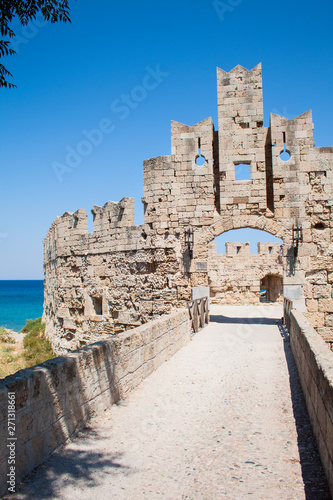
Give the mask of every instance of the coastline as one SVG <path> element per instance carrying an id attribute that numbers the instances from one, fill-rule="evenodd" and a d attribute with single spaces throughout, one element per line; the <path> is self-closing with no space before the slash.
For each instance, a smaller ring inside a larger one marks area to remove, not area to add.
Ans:
<path id="1" fill-rule="evenodd" d="M 36 319 L 42 316 L 43 311 L 44 293 L 44 285 L 43 280 L 0 280 L 0 326 L 15 333 L 19 333 L 26 324 L 28 319 Z"/>

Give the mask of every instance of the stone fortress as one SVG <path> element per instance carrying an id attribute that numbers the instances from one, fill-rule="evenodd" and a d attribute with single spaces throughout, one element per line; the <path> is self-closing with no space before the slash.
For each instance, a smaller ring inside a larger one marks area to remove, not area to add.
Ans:
<path id="1" fill-rule="evenodd" d="M 134 225 L 134 200 L 130 198 L 93 207 L 94 225 L 92 233 L 88 233 L 86 212 L 80 209 L 73 213 L 67 212 L 55 220 L 44 241 L 45 297 L 43 319 L 46 323 L 46 333 L 58 354 L 80 347 L 141 324 L 155 317 L 184 306 L 198 287 L 211 287 L 212 300 L 236 299 L 238 293 L 258 298 L 259 285 L 250 279 L 244 290 L 227 287 L 221 273 L 221 263 L 214 256 L 212 241 L 221 234 L 232 229 L 251 228 L 263 230 L 283 240 L 283 250 L 277 262 L 267 260 L 267 275 L 278 277 L 282 275 L 284 296 L 292 300 L 295 307 L 303 311 L 317 331 L 327 342 L 333 342 L 333 300 L 332 295 L 333 273 L 333 147 L 316 148 L 313 139 L 313 127 L 311 110 L 291 120 L 271 113 L 269 126 L 264 128 L 261 67 L 260 63 L 250 71 L 239 65 L 229 72 L 217 68 L 218 112 L 218 131 L 210 118 L 192 126 L 171 122 L 171 155 L 149 159 L 144 162 L 144 225 Z M 235 180 L 235 167 L 246 164 L 250 171 L 250 180 Z M 268 284 L 273 291 L 279 288 L 278 279 Z"/>

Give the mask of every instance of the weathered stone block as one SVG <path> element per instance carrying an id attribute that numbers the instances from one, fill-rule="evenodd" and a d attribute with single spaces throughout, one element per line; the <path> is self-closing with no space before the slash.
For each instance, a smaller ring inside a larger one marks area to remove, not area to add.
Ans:
<path id="1" fill-rule="evenodd" d="M 325 326 L 325 315 L 324 313 L 316 312 L 307 312 L 305 315 L 313 327 L 316 328 Z"/>
<path id="2" fill-rule="evenodd" d="M 314 285 L 313 288 L 313 297 L 314 299 L 327 298 L 331 298 L 332 296 L 332 286 L 328 284 L 326 285 Z"/>
<path id="3" fill-rule="evenodd" d="M 306 280 L 313 284 L 319 285 L 323 285 L 327 284 L 327 272 L 324 270 L 320 271 L 315 271 L 306 273 Z"/>
<path id="4" fill-rule="evenodd" d="M 321 298 L 323 299 L 319 299 L 319 311 L 329 313 L 333 313 L 333 299 L 325 298 Z"/>
<path id="5" fill-rule="evenodd" d="M 317 312 L 319 307 L 318 300 L 310 299 L 306 299 L 306 307 L 308 312 Z"/>
<path id="6" fill-rule="evenodd" d="M 331 328 L 332 328 L 332 334 L 333 332 L 333 314 L 326 314 L 325 317 L 325 326 Z"/>

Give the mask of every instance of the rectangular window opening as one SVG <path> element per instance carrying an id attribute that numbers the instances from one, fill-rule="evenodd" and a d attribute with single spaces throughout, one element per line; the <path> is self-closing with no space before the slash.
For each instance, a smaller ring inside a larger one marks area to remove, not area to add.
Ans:
<path id="1" fill-rule="evenodd" d="M 124 212 L 124 208 L 120 208 L 118 216 L 118 221 L 119 223 L 122 219 Z"/>
<path id="2" fill-rule="evenodd" d="M 235 164 L 235 179 L 236 181 L 247 180 L 251 180 L 251 174 L 250 163 L 238 163 L 240 164 Z"/>
<path id="3" fill-rule="evenodd" d="M 95 314 L 98 315 L 102 315 L 102 299 L 100 298 L 92 297 L 92 301 L 94 309 Z"/>

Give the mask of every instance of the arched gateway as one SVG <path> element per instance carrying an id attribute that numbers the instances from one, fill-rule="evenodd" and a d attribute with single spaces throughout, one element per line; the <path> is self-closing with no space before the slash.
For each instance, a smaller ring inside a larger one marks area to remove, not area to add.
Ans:
<path id="1" fill-rule="evenodd" d="M 217 253 L 216 238 L 223 233 L 239 229 L 243 229 L 245 224 L 252 229 L 264 230 L 267 226 L 273 236 L 284 237 L 286 232 L 283 227 L 268 218 L 248 217 L 238 217 L 234 224 L 230 224 L 230 220 L 220 220 L 211 227 L 206 238 L 211 239 L 211 233 L 218 234 L 213 241 L 208 244 L 207 273 L 210 299 L 212 304 L 258 304 L 262 302 L 274 302 L 283 300 L 283 276 L 284 272 L 283 259 L 283 248 L 282 241 L 274 243 L 257 243 L 257 253 L 250 253 L 249 243 L 238 242 L 225 244 L 225 253 Z"/>
<path id="2" fill-rule="evenodd" d="M 212 224 L 206 227 L 193 229 L 193 260 L 188 270 L 193 287 L 210 287 L 210 295 L 215 303 L 235 303 L 239 300 L 255 303 L 260 303 L 260 283 L 265 274 L 282 274 L 281 279 L 287 284 L 289 277 L 288 272 L 289 268 L 287 258 L 291 236 L 289 231 L 278 221 L 264 215 L 240 215 L 236 217 L 220 217 Z M 244 282 L 249 280 L 243 280 L 238 286 L 228 287 L 228 283 L 234 282 L 237 277 L 232 278 L 233 271 L 233 265 L 240 267 L 240 262 L 235 259 L 218 257 L 212 252 L 211 242 L 217 237 L 224 233 L 232 230 L 246 228 L 261 230 L 281 239 L 286 244 L 278 252 L 279 264 L 276 263 L 277 257 L 270 259 L 255 259 L 262 260 L 264 275 L 259 269 L 259 264 L 252 256 L 252 263 L 250 254 L 243 264 L 245 274 L 252 272 L 251 266 L 258 267 L 258 272 L 253 286 L 245 286 Z M 226 270 L 231 274 L 224 276 L 224 287 L 219 274 L 218 268 Z M 269 295 L 275 300 L 278 295 L 273 293 Z M 292 289 L 286 285 L 286 294 Z M 223 294 L 219 292 L 223 290 L 227 291 Z M 219 267 L 218 260 L 222 260 Z M 220 301 L 216 300 L 220 295 Z M 293 291 L 296 289 L 292 284 Z M 268 268 L 270 263 L 272 269 Z"/>
<path id="3" fill-rule="evenodd" d="M 216 236 L 232 229 L 251 228 L 263 230 L 283 240 L 283 293 L 304 309 L 313 325 L 325 338 L 332 334 L 333 234 L 333 148 L 314 148 L 311 110 L 291 120 L 271 113 L 269 127 L 264 127 L 261 64 L 249 71 L 240 65 L 228 72 L 217 68 L 218 106 L 218 131 L 210 118 L 191 126 L 176 122 L 171 123 L 171 155 L 149 159 L 144 162 L 144 225 L 134 226 L 134 199 L 124 198 L 119 202 L 107 202 L 103 207 L 93 206 L 94 232 L 87 233 L 87 216 L 84 210 L 65 214 L 55 220 L 44 241 L 45 287 L 44 319 L 48 336 L 59 353 L 140 324 L 175 307 L 183 306 L 191 297 L 193 286 L 208 286 L 207 263 L 209 244 Z M 246 180 L 236 180 L 235 173 L 239 165 L 245 165 L 251 176 Z M 288 158 L 280 154 L 285 150 L 289 153 Z"/>

